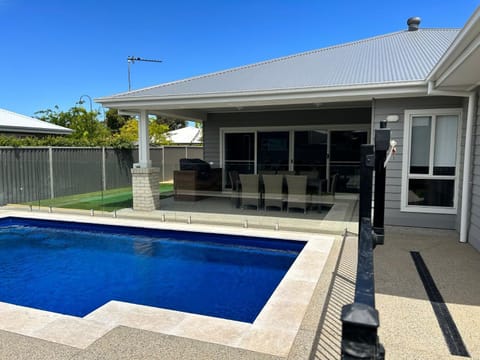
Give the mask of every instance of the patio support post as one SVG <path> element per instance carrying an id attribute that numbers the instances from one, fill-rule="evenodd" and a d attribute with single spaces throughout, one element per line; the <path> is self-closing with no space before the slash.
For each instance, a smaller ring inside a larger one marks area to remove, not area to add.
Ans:
<path id="1" fill-rule="evenodd" d="M 143 211 L 152 211 L 160 208 L 160 196 L 159 191 L 160 173 L 160 169 L 152 167 L 149 155 L 150 150 L 149 147 L 148 114 L 146 110 L 142 110 L 140 113 L 138 130 L 139 128 L 139 162 L 135 164 L 131 171 L 132 177 L 133 209 Z"/>
<path id="2" fill-rule="evenodd" d="M 150 138 L 149 140 L 148 119 L 148 115 L 146 110 L 142 110 L 140 113 L 138 129 L 139 141 L 139 160 L 138 167 L 143 168 L 147 168 L 151 167 L 151 163 L 149 155 L 149 146 Z"/>

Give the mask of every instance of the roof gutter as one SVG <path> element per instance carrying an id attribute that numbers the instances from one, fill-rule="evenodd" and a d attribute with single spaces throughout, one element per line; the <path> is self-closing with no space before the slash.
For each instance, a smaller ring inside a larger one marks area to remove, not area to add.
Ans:
<path id="1" fill-rule="evenodd" d="M 465 148 L 463 174 L 462 189 L 462 204 L 461 211 L 460 234 L 460 242 L 465 243 L 467 242 L 468 232 L 468 221 L 470 207 L 471 189 L 471 176 L 472 152 L 474 117 L 474 113 L 476 96 L 475 92 L 457 91 L 447 91 L 435 89 L 433 81 L 429 81 L 428 84 L 427 95 L 431 95 L 467 97 L 468 98 L 467 119 L 465 141 Z"/>
<path id="2" fill-rule="evenodd" d="M 68 135 L 74 132 L 73 131 L 73 130 L 65 128 L 65 130 L 59 129 L 46 129 L 30 127 L 26 127 L 6 126 L 0 126 L 0 131 L 3 132 L 21 133 L 38 134 L 64 135 Z"/>
<path id="3" fill-rule="evenodd" d="M 227 93 L 188 94 L 169 96 L 146 96 L 98 98 L 94 100 L 100 103 L 105 107 L 136 111 L 140 109 L 157 110 L 207 110 L 213 108 L 260 107 L 268 105 L 287 105 L 324 103 L 348 101 L 370 101 L 372 97 L 379 98 L 417 96 L 425 94 L 425 81 L 420 81 L 399 83 L 366 85 L 357 86 L 316 88 L 285 90 L 256 91 Z"/>

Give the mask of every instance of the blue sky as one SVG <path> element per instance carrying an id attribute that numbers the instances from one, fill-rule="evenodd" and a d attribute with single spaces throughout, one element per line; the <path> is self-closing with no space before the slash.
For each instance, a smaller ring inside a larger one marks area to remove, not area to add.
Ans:
<path id="1" fill-rule="evenodd" d="M 109 95 L 128 90 L 127 56 L 164 60 L 161 64 L 136 62 L 131 69 L 132 89 L 139 88 L 265 60 L 405 29 L 407 17 L 418 16 L 422 18 L 421 27 L 462 27 L 479 4 L 472 0 L 445 1 L 423 0 L 388 1 L 256 0 L 149 1 L 87 0 L 80 1 L 40 0 L 0 0 L 0 23 L 2 27 L 0 62 L 1 85 L 0 90 L 0 107 L 26 115 L 58 105 L 62 110 L 70 109 L 84 93 L 92 98 Z"/>

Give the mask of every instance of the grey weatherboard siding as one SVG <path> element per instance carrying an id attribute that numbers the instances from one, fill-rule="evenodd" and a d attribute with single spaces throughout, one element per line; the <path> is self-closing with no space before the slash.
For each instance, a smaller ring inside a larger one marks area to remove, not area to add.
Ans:
<path id="1" fill-rule="evenodd" d="M 476 249 L 480 251 L 480 99 L 477 98 L 478 102 L 475 128 L 474 135 L 473 169 L 472 178 L 472 187 L 471 208 L 470 223 L 468 236 L 468 240 Z M 477 97 L 479 94 L 478 89 L 477 91 Z"/>
<path id="2" fill-rule="evenodd" d="M 390 225 L 450 229 L 459 229 L 459 223 L 461 203 L 461 184 L 463 172 L 463 154 L 465 133 L 466 113 L 465 102 L 464 98 L 458 97 L 419 97 L 415 98 L 379 99 L 374 101 L 374 128 L 379 128 L 380 121 L 384 120 L 388 114 L 396 114 L 400 117 L 399 121 L 395 123 L 389 123 L 388 127 L 391 129 L 391 138 L 397 141 L 397 153 L 391 160 L 388 165 L 386 173 L 385 218 L 385 224 Z M 404 111 L 408 109 L 434 109 L 436 108 L 462 108 L 463 112 L 461 142 L 461 154 L 459 174 L 458 198 L 457 211 L 458 216 L 454 214 L 437 214 L 413 212 L 400 212 L 401 200 L 402 158 L 403 154 L 404 122 Z"/>
<path id="3" fill-rule="evenodd" d="M 424 97 L 388 99 L 377 99 L 372 102 L 372 107 L 362 107 L 347 109 L 304 110 L 255 112 L 221 113 L 209 114 L 208 119 L 204 124 L 204 137 L 205 141 L 204 156 L 205 160 L 213 162 L 215 166 L 220 166 L 220 128 L 239 127 L 249 128 L 253 127 L 318 125 L 361 124 L 370 125 L 373 111 L 374 128 L 379 128 L 381 120 L 385 119 L 387 115 L 398 114 L 400 118 L 398 122 L 388 124 L 392 131 L 391 135 L 397 142 L 397 153 L 390 162 L 387 170 L 385 206 L 385 224 L 391 225 L 451 229 L 459 229 L 460 216 L 456 214 L 437 214 L 400 211 L 403 145 L 404 117 L 404 110 L 416 109 L 459 108 L 463 109 L 463 114 L 461 134 L 461 157 L 460 165 L 463 164 L 463 153 L 465 138 L 466 112 L 466 104 L 463 97 Z M 476 229 L 480 237 L 480 181 L 478 179 L 474 203 L 476 207 Z M 461 208 L 461 184 L 464 167 L 460 166 L 459 171 L 458 201 L 457 210 Z M 480 150 L 476 149 L 476 154 L 478 155 L 476 173 L 480 179 Z M 472 219 L 474 214 L 472 209 Z"/>

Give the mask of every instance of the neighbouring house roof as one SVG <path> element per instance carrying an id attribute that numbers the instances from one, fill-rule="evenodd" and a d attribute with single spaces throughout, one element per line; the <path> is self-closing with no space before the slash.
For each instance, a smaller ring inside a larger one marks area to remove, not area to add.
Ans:
<path id="1" fill-rule="evenodd" d="M 34 118 L 9 111 L 4 109 L 0 109 L 0 132 L 17 133 L 42 134 L 62 135 L 71 134 L 73 130 L 53 124 Z"/>
<path id="2" fill-rule="evenodd" d="M 419 29 L 415 31 L 405 30 L 361 40 L 226 70 L 105 97 L 96 100 L 105 106 L 124 109 L 175 110 L 192 110 L 234 108 L 239 109 L 250 106 L 309 104 L 338 101 L 362 101 L 377 97 L 415 96 L 426 93 L 426 80 L 432 70 L 457 36 L 459 29 Z M 195 114 L 186 112 L 186 116 Z"/>
<path id="3" fill-rule="evenodd" d="M 202 129 L 200 128 L 192 127 L 188 126 L 183 128 L 178 129 L 167 132 L 167 136 L 172 143 L 177 144 L 198 144 L 202 143 Z"/>

